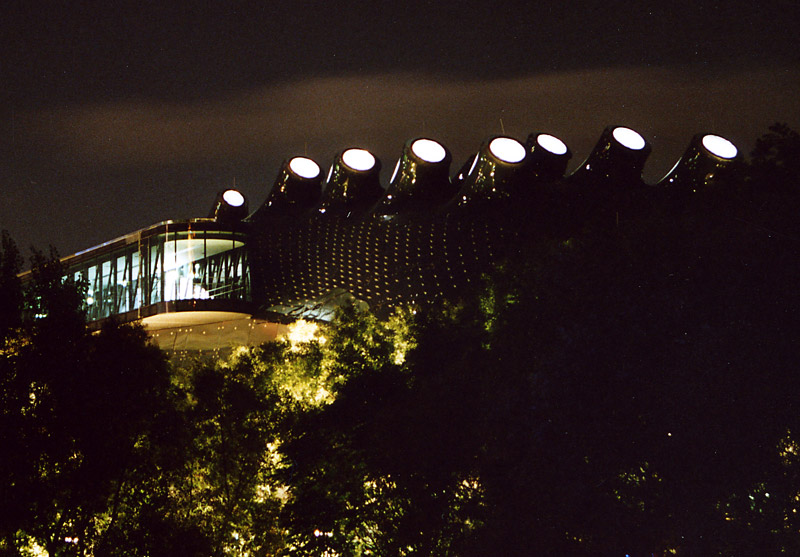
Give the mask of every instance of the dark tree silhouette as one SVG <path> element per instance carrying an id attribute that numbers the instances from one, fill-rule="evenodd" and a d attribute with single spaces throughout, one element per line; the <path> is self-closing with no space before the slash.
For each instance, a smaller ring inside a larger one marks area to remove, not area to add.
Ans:
<path id="1" fill-rule="evenodd" d="M 605 554 L 770 554 L 800 552 L 798 460 L 798 348 L 793 331 L 800 330 L 800 236 L 797 232 L 797 188 L 777 177 L 797 137 L 791 130 L 775 127 L 765 156 L 750 171 L 681 199 L 653 189 L 636 192 L 578 192 L 556 187 L 537 194 L 553 203 L 542 220 L 520 218 L 520 248 L 479 297 L 468 296 L 453 310 L 423 306 L 408 322 L 416 340 L 400 366 L 385 357 L 366 358 L 392 337 L 352 314 L 330 332 L 332 357 L 348 373 L 333 402 L 301 420 L 285 450 L 293 463 L 293 496 L 286 508 L 287 526 L 308 541 L 296 553 L 313 554 L 327 547 L 345 555 L 368 548 L 377 553 L 458 555 Z M 591 209 L 574 211 L 576 204 L 557 202 L 578 194 Z"/>
<path id="2" fill-rule="evenodd" d="M 772 185 L 772 186 L 797 187 L 800 179 L 800 169 L 796 163 L 800 158 L 800 134 L 783 123 L 776 123 L 769 127 L 769 132 L 758 139 L 751 155 L 751 165 L 761 187 Z"/>
<path id="3" fill-rule="evenodd" d="M 0 366 L 2 386 L 2 413 L 0 417 L 0 439 L 4 445 L 0 469 L 0 497 L 3 501 L 0 519 L 0 549 L 12 555 L 35 543 L 52 555 L 89 554 L 101 535 L 113 529 L 119 517 L 120 497 L 147 484 L 160 451 L 170 443 L 163 436 L 174 404 L 166 360 L 140 327 L 120 326 L 110 322 L 94 335 L 85 328 L 81 285 L 67 279 L 55 255 L 47 258 L 37 253 L 33 256 L 32 280 L 26 285 L 24 320 L 18 313 L 17 328 L 6 330 Z M 5 323 L 14 323 L 13 311 L 23 308 L 20 285 L 12 283 L 10 291 L 19 297 L 3 305 L 10 311 Z M 5 238 L 1 260 L 13 267 L 17 253 Z M 6 273 L 2 280 L 13 280 Z"/>

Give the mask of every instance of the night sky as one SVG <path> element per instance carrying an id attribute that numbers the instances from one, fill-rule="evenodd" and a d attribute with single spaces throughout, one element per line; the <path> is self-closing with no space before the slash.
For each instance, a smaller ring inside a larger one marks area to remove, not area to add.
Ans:
<path id="1" fill-rule="evenodd" d="M 354 146 L 369 148 L 382 159 L 385 183 L 405 140 L 425 134 L 446 144 L 454 154 L 453 173 L 488 135 L 504 132 L 523 141 L 529 132 L 542 131 L 560 136 L 573 150 L 572 168 L 587 155 L 606 124 L 622 124 L 638 129 L 654 146 L 644 176 L 653 182 L 667 172 L 696 132 L 714 132 L 729 138 L 748 154 L 756 138 L 777 120 L 800 129 L 800 6 L 796 0 L 741 3 L 729 1 L 605 2 L 585 0 L 568 2 L 407 1 L 395 4 L 372 2 L 227 2 L 214 6 L 169 1 L 124 3 L 10 1 L 0 12 L 0 223 L 23 248 L 54 245 L 63 256 L 160 221 L 206 216 L 217 191 L 234 184 L 248 196 L 252 210 L 263 202 L 283 159 L 305 153 L 326 168 L 339 150 Z"/>

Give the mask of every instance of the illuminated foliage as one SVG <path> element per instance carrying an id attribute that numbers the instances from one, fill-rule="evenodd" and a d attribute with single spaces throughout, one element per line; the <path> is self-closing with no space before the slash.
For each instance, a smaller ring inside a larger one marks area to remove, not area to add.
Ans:
<path id="1" fill-rule="evenodd" d="M 38 253 L 34 254 L 32 280 L 27 286 L 27 311 L 23 312 L 22 289 L 16 289 L 19 300 L 4 307 L 19 312 L 16 318 L 17 327 L 4 333 L 0 370 L 2 405 L 0 416 L 0 439 L 3 445 L 3 456 L 0 460 L 0 500 L 0 550 L 25 554 L 74 555 L 100 554 L 97 543 L 119 520 L 122 499 L 150 483 L 156 454 L 152 447 L 167 447 L 160 435 L 169 434 L 168 417 L 173 406 L 166 360 L 140 327 L 119 327 L 110 322 L 94 335 L 87 332 L 82 314 L 80 285 L 62 279 L 63 273 L 55 255 L 48 259 Z M 7 261 L 9 244 L 4 242 L 2 260 Z"/>
<path id="2" fill-rule="evenodd" d="M 283 448 L 292 460 L 294 481 L 284 513 L 296 555 L 332 552 L 339 554 L 513 555 L 546 554 L 736 554 L 795 553 L 800 535 L 793 512 L 800 483 L 790 463 L 794 446 L 786 430 L 797 430 L 796 348 L 788 331 L 798 330 L 800 299 L 792 286 L 799 278 L 798 192 L 759 187 L 756 174 L 751 181 L 699 192 L 690 199 L 642 192 L 541 191 L 541 221 L 525 212 L 518 253 L 491 276 L 482 295 L 465 295 L 462 305 L 420 308 L 407 322 L 415 340 L 401 361 L 368 357 L 371 323 L 345 323 L 346 338 L 361 339 L 336 351 L 345 380 L 337 386 L 335 400 L 300 420 Z M 466 500 L 457 495 L 466 482 L 480 487 Z"/>

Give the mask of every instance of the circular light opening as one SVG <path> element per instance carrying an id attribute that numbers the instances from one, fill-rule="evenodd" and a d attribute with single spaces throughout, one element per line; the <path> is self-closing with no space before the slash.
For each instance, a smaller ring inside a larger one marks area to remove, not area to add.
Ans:
<path id="1" fill-rule="evenodd" d="M 233 207 L 238 207 L 243 205 L 245 200 L 243 195 L 236 190 L 230 189 L 224 192 L 222 197 L 225 202 L 229 205 Z"/>
<path id="2" fill-rule="evenodd" d="M 553 154 L 558 155 L 563 155 L 567 153 L 567 147 L 565 143 L 556 137 L 548 134 L 539 134 L 536 139 L 537 143 L 543 148 Z"/>
<path id="3" fill-rule="evenodd" d="M 318 177 L 320 173 L 320 167 L 311 159 L 303 157 L 295 157 L 289 161 L 290 170 L 302 178 L 311 179 Z"/>
<path id="4" fill-rule="evenodd" d="M 732 159 L 736 157 L 738 153 L 738 150 L 734 144 L 728 140 L 722 137 L 714 135 L 705 135 L 702 140 L 703 146 L 712 154 L 720 158 L 728 159 Z"/>
<path id="5" fill-rule="evenodd" d="M 366 171 L 372 169 L 375 164 L 375 158 L 369 151 L 362 149 L 347 149 L 342 155 L 342 159 L 345 164 L 352 169 L 358 171 Z"/>
<path id="6" fill-rule="evenodd" d="M 645 146 L 645 140 L 639 133 L 629 128 L 623 127 L 618 127 L 613 130 L 613 137 L 621 144 L 631 150 L 642 150 Z"/>
<path id="7" fill-rule="evenodd" d="M 429 139 L 418 139 L 412 144 L 411 149 L 416 156 L 425 161 L 431 163 L 437 163 L 443 161 L 446 155 L 446 152 L 443 146 L 437 142 Z"/>
<path id="8" fill-rule="evenodd" d="M 526 150 L 522 144 L 516 140 L 511 138 L 500 137 L 492 140 L 489 145 L 489 149 L 494 156 L 503 161 L 509 163 L 519 163 L 525 158 Z"/>

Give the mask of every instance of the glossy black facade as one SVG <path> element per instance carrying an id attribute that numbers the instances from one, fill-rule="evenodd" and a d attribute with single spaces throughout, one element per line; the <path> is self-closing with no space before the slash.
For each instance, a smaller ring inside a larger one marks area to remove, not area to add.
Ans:
<path id="1" fill-rule="evenodd" d="M 672 200 L 724 179 L 740 161 L 735 146 L 719 136 L 698 134 L 670 173 L 655 185 L 644 184 L 640 174 L 651 148 L 644 138 L 629 128 L 608 126 L 590 155 L 570 176 L 563 176 L 572 153 L 561 140 L 546 134 L 531 134 L 524 145 L 511 137 L 491 136 L 451 179 L 452 154 L 443 146 L 425 137 L 407 141 L 385 191 L 380 182 L 381 161 L 364 149 L 348 149 L 337 155 L 323 183 L 321 167 L 303 156 L 283 162 L 272 189 L 259 209 L 247 217 L 247 200 L 233 189 L 218 193 L 210 218 L 157 225 L 64 259 L 69 272 L 91 284 L 86 303 L 91 321 L 106 318 L 138 319 L 162 311 L 235 311 L 274 321 L 302 318 L 329 319 L 335 307 L 349 300 L 383 311 L 400 304 L 452 298 L 480 283 L 481 277 L 500 261 L 517 253 L 521 229 L 528 232 L 546 221 L 551 230 L 579 221 L 596 208 L 598 196 L 610 196 L 614 219 L 624 215 L 629 197 L 656 192 Z"/>
<path id="2" fill-rule="evenodd" d="M 321 189 L 322 175 L 318 165 L 306 157 L 295 157 L 283 162 L 268 198 L 265 202 L 266 207 L 292 214 L 306 210 L 312 207 L 319 201 Z"/>
<path id="3" fill-rule="evenodd" d="M 671 195 L 665 185 L 671 184 L 669 175 L 655 185 L 645 184 L 640 176 L 651 147 L 632 129 L 609 126 L 586 161 L 571 176 L 563 176 L 572 153 L 561 141 L 545 134 L 531 134 L 525 145 L 511 138 L 497 136 L 488 138 L 452 179 L 447 178 L 452 157 L 443 147 L 433 162 L 420 158 L 411 148 L 418 139 L 407 142 L 386 190 L 379 200 L 373 173 L 368 186 L 351 187 L 352 171 L 337 157 L 322 195 L 322 203 L 300 215 L 288 215 L 265 204 L 252 218 L 248 244 L 254 297 L 263 312 L 291 318 L 329 318 L 335 306 L 347 300 L 362 302 L 374 309 L 387 309 L 402 303 L 454 297 L 479 283 L 483 273 L 489 272 L 497 262 L 516 253 L 520 227 L 537 226 L 537 220 L 546 220 L 553 211 L 542 205 L 544 188 L 575 205 L 561 213 L 578 221 L 591 211 L 597 196 L 611 195 L 620 200 L 619 211 L 625 211 L 625 198 L 630 190 Z M 709 172 L 721 170 L 733 160 L 713 155 L 703 145 L 700 134 L 673 171 L 679 183 L 709 183 Z"/>
<path id="4" fill-rule="evenodd" d="M 254 296 L 264 310 L 294 317 L 324 317 L 331 299 L 355 298 L 374 308 L 389 307 L 402 303 L 450 296 L 479 279 L 481 270 L 488 271 L 504 250 L 508 239 L 507 228 L 503 224 L 499 207 L 487 214 L 478 215 L 465 211 L 433 211 L 427 215 L 404 215 L 387 221 L 371 213 L 348 217 L 312 212 L 297 221 L 276 215 L 253 225 L 249 242 Z"/>
<path id="5" fill-rule="evenodd" d="M 387 217 L 412 211 L 424 211 L 444 203 L 456 193 L 456 189 L 450 180 L 450 167 L 453 157 L 444 146 L 425 138 L 418 138 L 405 143 L 402 154 L 397 163 L 385 195 L 375 211 L 378 214 Z"/>
<path id="6" fill-rule="evenodd" d="M 658 184 L 676 192 L 686 193 L 695 192 L 700 188 L 707 187 L 724 180 L 725 173 L 734 168 L 740 161 L 740 156 L 737 149 L 729 142 L 723 138 L 710 134 L 697 134 L 692 139 L 685 152 L 676 164 Z"/>
<path id="7" fill-rule="evenodd" d="M 628 128 L 617 126 L 608 126 L 603 132 L 595 147 L 586 159 L 568 179 L 574 183 L 581 185 L 588 185 L 611 186 L 619 188 L 643 186 L 641 175 L 646 160 L 653 148 L 636 132 Z"/>
<path id="8" fill-rule="evenodd" d="M 319 211 L 335 213 L 346 215 L 354 211 L 358 211 L 378 201 L 383 195 L 379 174 L 381 167 L 380 161 L 365 150 L 354 148 L 350 148 L 340 153 L 335 159 L 330 169 L 326 180 Z"/>
<path id="9" fill-rule="evenodd" d="M 528 161 L 531 179 L 538 182 L 549 182 L 561 179 L 565 173 L 572 154 L 568 147 L 555 137 L 548 134 L 536 133 L 528 135 L 526 146 L 528 150 Z"/>

